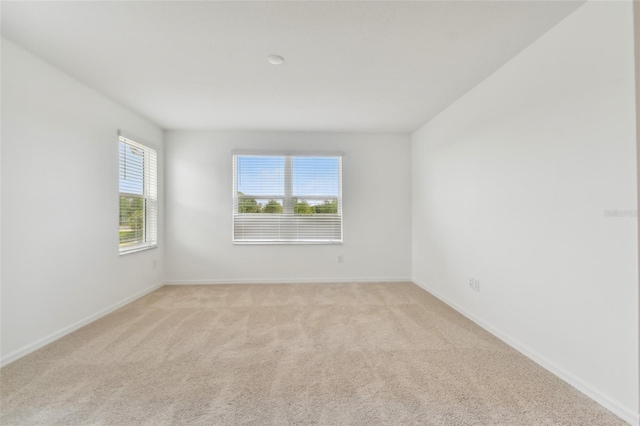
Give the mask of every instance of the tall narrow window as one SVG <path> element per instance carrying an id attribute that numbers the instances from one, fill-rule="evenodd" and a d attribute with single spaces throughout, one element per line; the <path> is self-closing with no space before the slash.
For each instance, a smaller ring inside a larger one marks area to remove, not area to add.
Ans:
<path id="1" fill-rule="evenodd" d="M 120 254 L 124 254 L 149 248 L 157 247 L 157 154 L 155 150 L 121 136 L 119 140 L 119 239 Z"/>
<path id="2" fill-rule="evenodd" d="M 306 155 L 233 155 L 233 243 L 306 243 L 327 244 L 343 242 L 342 221 L 342 157 L 337 155 L 330 156 Z"/>

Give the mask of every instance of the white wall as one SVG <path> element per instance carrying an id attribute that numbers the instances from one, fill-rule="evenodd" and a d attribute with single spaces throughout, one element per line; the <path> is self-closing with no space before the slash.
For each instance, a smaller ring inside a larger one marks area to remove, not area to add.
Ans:
<path id="1" fill-rule="evenodd" d="M 636 157 L 637 179 L 638 200 L 640 203 L 640 1 L 634 1 L 634 14 L 635 56 L 635 74 L 636 96 Z M 638 361 L 640 370 L 640 356 L 637 361 Z M 638 264 L 640 267 L 640 258 L 638 258 Z M 640 217 L 639 215 L 638 220 L 640 225 Z M 640 334 L 639 336 L 639 347 L 640 345 Z M 638 378 L 640 386 L 640 375 Z M 640 297 L 637 302 L 640 304 Z M 638 320 L 640 323 L 640 314 Z"/>
<path id="2" fill-rule="evenodd" d="M 636 210 L 636 190 L 633 28 L 631 2 L 587 3 L 412 136 L 412 273 L 413 279 L 581 389 L 628 420 L 638 422 L 638 314 L 637 225 L 635 217 L 605 218 L 605 210 Z M 480 279 L 479 294 L 466 287 L 471 276 Z"/>
<path id="3" fill-rule="evenodd" d="M 118 251 L 118 128 L 159 149 L 159 176 L 162 190 L 163 135 L 161 130 L 10 42 L 2 38 L 2 178 L 2 362 L 6 363 L 71 329 L 87 318 L 92 318 L 116 304 L 152 287 L 162 281 L 163 237 L 160 223 L 160 248 L 120 257 Z M 161 265 L 156 269 L 152 268 L 153 258 Z"/>
<path id="4" fill-rule="evenodd" d="M 408 279 L 410 275 L 410 135 L 263 132 L 171 131 L 165 134 L 167 158 L 166 166 L 167 180 L 166 216 L 167 224 L 167 281 L 172 282 L 235 282 L 365 280 Z M 233 149 L 344 151 L 343 176 L 344 245 L 232 245 L 232 160 L 231 153 Z M 338 254 L 344 254 L 344 263 L 337 264 Z"/>

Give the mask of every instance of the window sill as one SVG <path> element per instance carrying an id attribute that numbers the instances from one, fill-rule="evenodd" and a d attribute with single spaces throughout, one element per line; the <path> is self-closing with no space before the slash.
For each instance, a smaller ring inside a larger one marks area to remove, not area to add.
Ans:
<path id="1" fill-rule="evenodd" d="M 120 256 L 136 253 L 147 250 L 154 249 L 158 247 L 156 243 L 152 245 L 135 246 L 120 250 L 119 255 Z"/>

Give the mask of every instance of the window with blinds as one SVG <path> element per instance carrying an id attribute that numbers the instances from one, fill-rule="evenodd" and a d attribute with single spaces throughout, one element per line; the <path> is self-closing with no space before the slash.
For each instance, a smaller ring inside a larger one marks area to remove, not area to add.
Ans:
<path id="1" fill-rule="evenodd" d="M 342 157 L 338 155 L 237 155 L 233 156 L 233 243 L 259 243 L 272 244 L 301 243 L 322 244 L 343 243 L 342 221 Z"/>
<path id="2" fill-rule="evenodd" d="M 119 136 L 119 244 L 120 254 L 129 253 L 155 247 L 157 246 L 157 154 L 155 150 L 126 138 Z"/>

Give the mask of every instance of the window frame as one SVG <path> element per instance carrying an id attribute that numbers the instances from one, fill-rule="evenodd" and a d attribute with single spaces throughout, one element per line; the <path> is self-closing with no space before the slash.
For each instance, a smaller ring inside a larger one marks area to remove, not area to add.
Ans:
<path id="1" fill-rule="evenodd" d="M 158 172 L 157 170 L 158 158 L 157 150 L 149 145 L 138 142 L 137 140 L 124 135 L 118 130 L 118 162 L 119 196 L 118 200 L 119 210 L 118 230 L 119 254 L 121 256 L 125 255 L 157 248 L 158 244 Z M 143 238 L 141 242 L 130 245 L 122 246 L 120 242 L 120 218 L 122 214 L 120 204 L 121 197 L 142 199 L 144 212 L 142 220 L 142 232 Z M 126 144 L 143 151 L 142 194 L 121 191 L 120 184 L 120 177 L 123 173 L 120 149 L 122 143 Z"/>
<path id="2" fill-rule="evenodd" d="M 232 151 L 232 218 L 231 222 L 232 244 L 237 245 L 344 245 L 343 185 L 343 168 L 344 152 L 312 152 L 278 151 Z M 238 213 L 240 199 L 282 200 L 283 213 L 254 213 L 270 217 L 285 217 L 281 220 L 296 220 L 296 218 L 305 218 L 305 215 L 295 215 L 295 208 L 296 200 L 316 200 L 320 201 L 335 200 L 337 204 L 337 214 L 317 214 L 325 217 L 334 216 L 339 218 L 340 230 L 340 239 L 324 240 L 299 239 L 293 240 L 286 239 L 282 240 L 257 240 L 236 239 L 235 227 L 237 216 L 250 213 Z M 238 165 L 237 158 L 241 156 L 284 157 L 284 172 L 283 195 L 264 195 L 238 194 Z M 296 157 L 338 158 L 338 195 L 293 195 L 293 160 Z"/>

